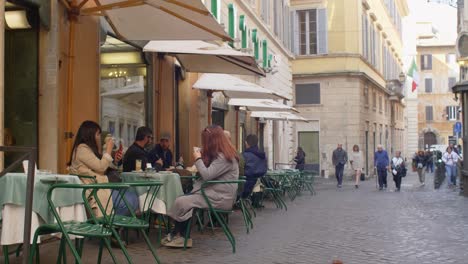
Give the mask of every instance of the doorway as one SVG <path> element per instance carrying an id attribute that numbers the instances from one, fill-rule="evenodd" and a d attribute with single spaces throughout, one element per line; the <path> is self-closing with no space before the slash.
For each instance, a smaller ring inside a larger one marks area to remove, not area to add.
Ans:
<path id="1" fill-rule="evenodd" d="M 303 148 L 306 155 L 305 160 L 305 170 L 315 171 L 319 171 L 320 158 L 319 157 L 320 150 L 319 145 L 319 131 L 303 131 L 298 133 L 298 146 Z"/>
<path id="2" fill-rule="evenodd" d="M 436 145 L 437 143 L 437 136 L 432 132 L 428 132 L 424 133 L 424 146 L 425 148 L 429 148 L 432 145 Z"/>

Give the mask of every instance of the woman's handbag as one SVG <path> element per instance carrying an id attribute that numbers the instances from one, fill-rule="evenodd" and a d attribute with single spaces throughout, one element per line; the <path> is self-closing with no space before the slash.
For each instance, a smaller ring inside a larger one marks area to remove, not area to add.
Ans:
<path id="1" fill-rule="evenodd" d="M 363 173 L 361 173 L 360 178 L 361 181 L 365 181 L 365 174 Z"/>

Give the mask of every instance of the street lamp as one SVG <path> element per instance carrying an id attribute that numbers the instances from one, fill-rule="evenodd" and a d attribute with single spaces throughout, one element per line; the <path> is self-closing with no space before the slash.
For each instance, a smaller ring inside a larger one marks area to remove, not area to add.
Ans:
<path id="1" fill-rule="evenodd" d="M 401 84 L 402 85 L 403 85 L 406 79 L 406 76 L 402 71 L 399 75 L 399 80 Z"/>

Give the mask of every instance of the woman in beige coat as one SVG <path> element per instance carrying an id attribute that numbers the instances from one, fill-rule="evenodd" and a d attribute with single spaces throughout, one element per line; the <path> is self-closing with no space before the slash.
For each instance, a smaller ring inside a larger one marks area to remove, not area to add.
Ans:
<path id="1" fill-rule="evenodd" d="M 239 159 L 237 152 L 225 135 L 222 128 L 218 126 L 210 126 L 203 130 L 202 135 L 202 147 L 203 151 L 195 150 L 193 154 L 195 161 L 195 165 L 201 177 L 194 183 L 194 187 L 190 194 L 176 198 L 175 203 L 169 211 L 168 215 L 175 220 L 175 231 L 167 237 L 163 243 L 166 247 L 174 247 L 179 248 L 183 247 L 185 241 L 184 237 L 189 220 L 192 216 L 193 208 L 209 208 L 200 191 L 203 183 L 210 180 L 237 180 L 239 176 L 239 167 L 238 163 Z M 237 184 L 214 184 L 206 187 L 205 192 L 213 207 L 218 209 L 231 210 L 237 195 Z M 192 247 L 192 240 L 188 238 L 187 247 Z"/>
<path id="2" fill-rule="evenodd" d="M 81 125 L 77 133 L 71 154 L 71 158 L 69 164 L 69 172 L 73 174 L 96 177 L 97 183 L 107 183 L 108 179 L 105 173 L 113 161 L 111 154 L 114 144 L 110 137 L 106 143 L 106 150 L 102 155 L 101 133 L 101 129 L 99 125 L 92 121 L 84 121 Z M 109 201 L 111 194 L 110 190 L 101 189 L 97 194 L 99 199 L 104 207 L 109 203 L 109 204 L 105 212 L 110 213 L 112 209 L 112 200 Z M 93 197 L 89 201 L 94 213 L 98 217 L 103 215 Z M 92 180 L 86 179 L 81 180 L 86 184 L 93 183 Z M 121 154 L 116 157 L 116 162 L 121 159 Z"/>
<path id="3" fill-rule="evenodd" d="M 353 150 L 350 156 L 350 162 L 353 170 L 355 174 L 355 188 L 358 189 L 359 187 L 359 182 L 362 171 L 364 159 L 363 158 L 362 152 L 359 149 L 358 145 L 354 145 L 353 148 Z"/>

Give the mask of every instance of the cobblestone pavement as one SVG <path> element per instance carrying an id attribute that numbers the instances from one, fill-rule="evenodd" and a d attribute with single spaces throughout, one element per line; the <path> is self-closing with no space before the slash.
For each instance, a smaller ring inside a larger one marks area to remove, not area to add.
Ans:
<path id="1" fill-rule="evenodd" d="M 163 263 L 240 263 L 275 263 L 279 264 L 298 263 L 332 263 L 332 259 L 339 259 L 346 263 L 468 263 L 468 199 L 459 196 L 457 192 L 443 186 L 441 190 L 433 190 L 432 175 L 426 175 L 428 185 L 420 187 L 415 174 L 411 173 L 403 181 L 401 193 L 393 192 L 393 182 L 389 176 L 389 190 L 378 192 L 375 187 L 375 179 L 363 182 L 359 189 L 355 190 L 352 182 L 346 182 L 342 189 L 336 189 L 334 180 L 320 180 L 317 184 L 318 195 L 312 196 L 305 192 L 293 202 L 288 201 L 288 211 L 282 211 L 270 206 L 258 212 L 257 216 L 254 220 L 254 229 L 250 234 L 246 234 L 240 214 L 236 213 L 231 219 L 231 226 L 237 241 L 237 254 L 232 254 L 230 245 L 220 229 L 213 235 L 209 230 L 203 234 L 193 232 L 194 247 L 186 251 L 163 248 L 157 249 Z M 142 243 L 135 241 L 128 247 L 136 263 L 154 263 L 150 254 Z M 52 243 L 41 247 L 42 263 L 50 263 L 55 260 L 57 244 Z M 95 263 L 97 243 L 88 242 L 84 254 L 91 257 L 86 259 L 85 263 Z M 107 256 L 104 263 L 112 263 Z"/>

